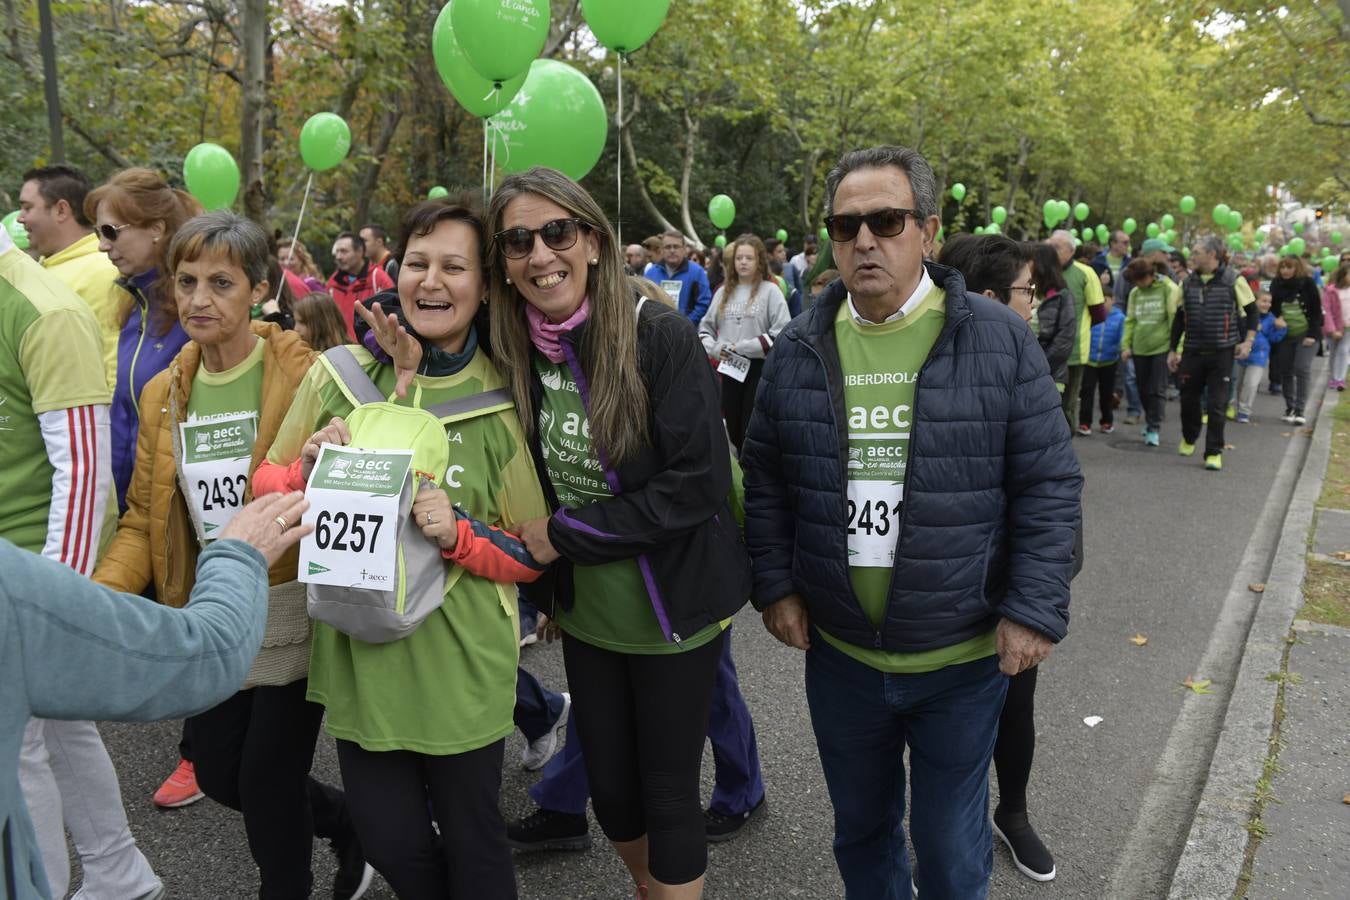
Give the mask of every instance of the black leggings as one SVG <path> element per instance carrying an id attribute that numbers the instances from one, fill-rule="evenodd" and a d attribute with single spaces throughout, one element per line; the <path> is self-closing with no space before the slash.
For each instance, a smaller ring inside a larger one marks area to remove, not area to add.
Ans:
<path id="1" fill-rule="evenodd" d="M 994 760 L 999 786 L 999 811 L 1006 813 L 1025 812 L 1027 807 L 1026 793 L 1034 756 L 1035 744 L 1034 699 L 1038 668 L 1034 666 L 1010 678 L 1004 706 L 1000 719 L 994 753 Z"/>
<path id="2" fill-rule="evenodd" d="M 1085 366 L 1080 396 L 1079 426 L 1090 426 L 1092 422 L 1094 399 L 1094 395 L 1098 395 L 1101 408 L 1101 425 L 1113 424 L 1113 394 L 1115 386 L 1117 363 L 1102 366 Z"/>
<path id="3" fill-rule="evenodd" d="M 700 771 L 714 681 L 726 636 L 725 632 L 701 647 L 673 655 L 623 654 L 602 649 L 564 634 L 564 661 L 596 817 L 608 839 L 620 843 L 648 837 L 648 868 L 654 880 L 673 885 L 689 883 L 704 875 L 707 859 L 705 827 L 700 803 Z"/>
<path id="4" fill-rule="evenodd" d="M 747 426 L 752 413 L 755 395 L 764 365 L 764 360 L 755 359 L 750 361 L 750 367 L 744 382 L 739 382 L 727 375 L 721 375 L 722 410 L 728 434 L 738 454 L 742 447 Z"/>
<path id="5" fill-rule="evenodd" d="M 386 879 L 400 900 L 513 900 L 517 896 L 512 860 L 499 803 L 504 738 L 477 750 L 439 757 L 404 750 L 370 751 L 349 740 L 337 740 L 337 751 L 350 812 L 367 861 Z M 433 811 L 440 836 L 431 828 Z"/>

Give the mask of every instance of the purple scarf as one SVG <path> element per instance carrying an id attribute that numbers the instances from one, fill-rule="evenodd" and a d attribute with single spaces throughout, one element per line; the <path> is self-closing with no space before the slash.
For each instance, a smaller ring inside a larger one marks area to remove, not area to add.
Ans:
<path id="1" fill-rule="evenodd" d="M 562 336 L 578 326 L 587 319 L 589 312 L 589 297 L 587 296 L 573 314 L 563 322 L 554 324 L 543 313 L 531 304 L 526 303 L 525 310 L 531 338 L 535 348 L 551 362 L 555 364 L 563 362 L 565 358 L 561 342 Z"/>

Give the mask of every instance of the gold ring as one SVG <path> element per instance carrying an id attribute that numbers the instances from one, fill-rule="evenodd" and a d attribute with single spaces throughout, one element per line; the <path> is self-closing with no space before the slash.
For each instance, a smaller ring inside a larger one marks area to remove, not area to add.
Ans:
<path id="1" fill-rule="evenodd" d="M 279 515 L 274 518 L 274 520 L 280 527 L 283 532 L 289 528 L 288 523 L 286 519 L 282 516 Z"/>

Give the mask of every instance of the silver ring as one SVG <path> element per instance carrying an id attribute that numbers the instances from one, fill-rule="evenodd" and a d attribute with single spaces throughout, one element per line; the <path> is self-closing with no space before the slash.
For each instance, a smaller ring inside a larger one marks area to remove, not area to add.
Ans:
<path id="1" fill-rule="evenodd" d="M 280 527 L 283 532 L 287 530 L 289 526 L 287 520 L 282 516 L 279 515 L 274 518 L 274 520 Z"/>
<path id="2" fill-rule="evenodd" d="M 426 515 L 426 524 L 430 525 L 435 523 L 432 515 L 429 511 Z"/>

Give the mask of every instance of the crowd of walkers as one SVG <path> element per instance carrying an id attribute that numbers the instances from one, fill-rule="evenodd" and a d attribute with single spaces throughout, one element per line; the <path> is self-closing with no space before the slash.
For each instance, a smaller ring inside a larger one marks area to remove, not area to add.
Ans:
<path id="1" fill-rule="evenodd" d="M 1349 347 L 1350 255 L 1319 285 L 1302 258 L 1260 258 L 1244 269 L 1216 236 L 1198 235 L 1188 255 L 1117 232 L 1103 250 L 1058 231 L 1041 243 L 959 234 L 938 243 L 938 185 L 929 164 L 912 149 L 881 147 L 845 153 L 827 177 L 825 233 L 791 256 L 783 242 L 745 233 L 704 254 L 675 231 L 624 248 L 600 206 L 576 181 L 542 167 L 506 177 L 484 208 L 468 195 L 424 201 L 405 211 L 395 237 L 375 224 L 337 235 L 326 281 L 306 248 L 230 212 L 208 212 L 149 169 L 125 169 L 97 187 L 65 165 L 26 172 L 20 197 L 35 262 L 0 234 L 0 409 L 11 466 L 0 472 L 1 642 L 6 683 L 32 685 L 0 718 L 18 757 L 0 773 L 5 879 L 11 897 L 64 897 L 70 886 L 67 829 L 84 874 L 80 897 L 157 898 L 170 893 L 131 836 L 113 766 L 92 719 L 184 717 L 177 765 L 153 796 L 165 808 L 209 799 L 240 812 L 262 899 L 311 897 L 315 836 L 337 854 L 333 898 L 362 897 L 376 870 L 402 898 L 514 898 L 513 852 L 588 847 L 587 800 L 640 898 L 700 897 L 710 841 L 731 839 L 767 804 L 756 735 L 731 654 L 731 619 L 749 601 L 777 640 L 805 653 L 806 696 L 833 811 L 835 860 L 850 898 L 984 897 L 997 835 L 1023 875 L 1047 882 L 1057 869 L 1029 814 L 1037 666 L 1066 635 L 1071 580 L 1082 565 L 1081 483 L 1072 438 L 1115 431 L 1116 407 L 1158 447 L 1171 389 L 1180 395 L 1180 453 L 1221 469 L 1226 418 L 1247 423 L 1263 377 L 1285 397 L 1287 422 L 1306 422 L 1312 361 L 1330 340 L 1332 387 L 1343 389 Z M 342 449 L 411 453 L 388 553 L 397 556 L 398 635 L 370 633 L 376 591 L 318 585 L 301 562 L 306 497 L 337 476 L 319 463 Z M 542 771 L 529 816 L 506 823 L 498 802 L 506 739 L 517 727 L 527 739 L 522 766 Z M 561 639 L 567 691 L 548 690 L 520 665 L 522 645 Z M 341 787 L 310 775 L 321 729 L 336 742 Z M 699 795 L 704 740 L 714 746 L 715 788 L 706 806 Z M 991 760 L 1000 802 L 989 812 Z"/>

